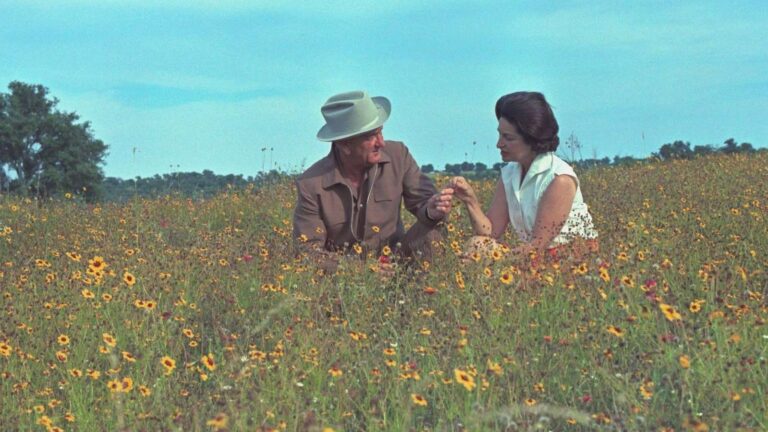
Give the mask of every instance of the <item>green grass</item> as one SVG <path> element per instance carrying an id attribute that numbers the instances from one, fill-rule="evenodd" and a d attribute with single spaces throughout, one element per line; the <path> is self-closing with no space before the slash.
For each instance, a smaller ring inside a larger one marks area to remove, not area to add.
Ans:
<path id="1" fill-rule="evenodd" d="M 374 260 L 345 259 L 337 276 L 321 277 L 310 261 L 294 255 L 290 239 L 293 189 L 288 181 L 266 190 L 233 190 L 209 200 L 193 201 L 172 197 L 93 207 L 73 200 L 40 203 L 7 196 L 0 204 L 0 288 L 4 318 L 0 322 L 0 414 L 10 430 L 45 430 L 45 423 L 67 430 L 369 430 L 705 430 L 766 430 L 766 364 L 767 266 L 768 156 L 710 157 L 683 162 L 594 169 L 580 174 L 582 188 L 600 233 L 601 252 L 586 261 L 587 274 L 579 274 L 576 261 L 517 273 L 508 285 L 499 279 L 511 266 L 523 267 L 508 256 L 491 263 L 460 263 L 452 249 L 466 241 L 471 228 L 460 210 L 452 214 L 443 249 L 423 278 L 400 274 L 386 282 L 371 270 Z M 108 265 L 102 274 L 88 274 L 88 260 L 98 256 Z M 494 182 L 474 184 L 487 203 Z M 129 391 L 110 391 L 109 381 L 131 382 Z M 680 319 L 668 320 L 661 306 L 675 308 Z M 176 362 L 168 374 L 160 360 L 166 355 Z M 204 355 L 213 355 L 215 369 L 203 365 Z M 106 345 L 104 332 L 118 340 L 115 348 Z M 133 286 L 125 282 L 126 271 L 137 279 Z M 457 372 L 475 385 L 461 385 Z M 138 299 L 155 307 L 137 307 Z M 79 253 L 79 262 L 66 254 Z"/>

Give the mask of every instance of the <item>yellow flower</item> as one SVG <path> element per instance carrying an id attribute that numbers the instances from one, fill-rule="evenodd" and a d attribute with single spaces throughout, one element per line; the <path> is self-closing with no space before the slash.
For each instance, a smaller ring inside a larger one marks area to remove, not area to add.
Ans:
<path id="1" fill-rule="evenodd" d="M 575 275 L 583 275 L 587 273 L 588 271 L 588 265 L 585 263 L 581 263 L 581 264 L 572 268 L 572 273 Z"/>
<path id="2" fill-rule="evenodd" d="M 389 256 L 391 253 L 392 252 L 390 247 L 387 245 L 386 245 L 382 248 L 381 252 L 383 256 Z"/>
<path id="3" fill-rule="evenodd" d="M 464 289 L 465 287 L 465 282 L 463 276 L 463 274 L 459 271 L 458 270 L 455 274 L 455 279 L 457 284 L 460 289 Z"/>
<path id="4" fill-rule="evenodd" d="M 107 386 L 111 392 L 116 393 L 121 391 L 122 387 L 122 385 L 119 380 L 111 380 L 107 382 Z"/>
<path id="5" fill-rule="evenodd" d="M 68 336 L 61 334 L 63 335 L 59 335 L 57 339 L 58 344 L 63 346 L 69 344 L 70 340 Z"/>
<path id="6" fill-rule="evenodd" d="M 127 361 L 132 363 L 136 362 L 136 358 L 130 352 L 126 351 L 122 351 L 122 355 L 123 359 Z"/>
<path id="7" fill-rule="evenodd" d="M 654 393 L 653 392 L 654 383 L 651 381 L 646 381 L 641 385 L 639 390 L 640 390 L 641 395 L 644 399 L 649 400 L 651 399 Z"/>
<path id="8" fill-rule="evenodd" d="M 371 227 L 371 229 L 374 233 L 378 233 L 380 232 L 380 228 L 377 226 L 375 225 Z"/>
<path id="9" fill-rule="evenodd" d="M 343 370 L 342 370 L 336 366 L 332 366 L 328 371 L 329 374 L 333 377 L 338 377 L 342 375 L 343 375 Z"/>
<path id="10" fill-rule="evenodd" d="M 489 358 L 487 361 L 487 366 L 488 370 L 496 375 L 500 375 L 499 376 L 503 374 L 503 370 L 500 364 L 492 361 Z"/>
<path id="11" fill-rule="evenodd" d="M 414 405 L 423 406 L 427 406 L 428 404 L 427 400 L 421 395 L 413 393 L 411 395 L 411 399 Z"/>
<path id="12" fill-rule="evenodd" d="M 138 388 L 139 391 L 142 396 L 147 397 L 151 395 L 151 389 L 144 385 L 140 385 Z"/>
<path id="13" fill-rule="evenodd" d="M 675 308 L 670 305 L 663 303 L 662 302 L 659 306 L 661 310 L 665 316 L 667 320 L 672 321 L 679 320 L 683 319 L 679 312 L 677 312 Z"/>
<path id="14" fill-rule="evenodd" d="M 89 269 L 90 269 L 95 272 L 99 271 L 103 271 L 108 265 L 104 260 L 104 258 L 100 256 L 96 256 L 94 257 L 88 261 L 89 265 Z"/>
<path id="15" fill-rule="evenodd" d="M 107 333 L 103 333 L 102 336 L 104 343 L 111 347 L 112 347 L 116 346 L 117 342 L 116 340 L 111 334 Z"/>
<path id="16" fill-rule="evenodd" d="M 130 377 L 126 377 L 121 380 L 120 386 L 121 384 L 121 392 L 127 393 L 131 391 L 133 387 L 133 381 Z"/>
<path id="17" fill-rule="evenodd" d="M 620 327 L 610 325 L 606 327 L 606 331 L 620 338 L 624 336 L 624 332 Z"/>
<path id="18" fill-rule="evenodd" d="M 693 300 L 689 305 L 689 311 L 693 313 L 697 313 L 701 311 L 701 307 L 706 302 L 703 300 Z"/>
<path id="19" fill-rule="evenodd" d="M 685 431 L 686 430 L 694 432 L 708 432 L 709 428 L 707 424 L 698 420 L 690 420 L 685 418 L 682 425 Z"/>
<path id="20" fill-rule="evenodd" d="M 474 378 L 468 373 L 460 369 L 456 368 L 454 371 L 454 375 L 456 382 L 464 386 L 467 391 L 472 391 L 476 386 Z"/>
<path id="21" fill-rule="evenodd" d="M 0 342 L 0 356 L 6 357 L 10 356 L 12 351 L 12 347 L 6 343 L 4 342 Z"/>
<path id="22" fill-rule="evenodd" d="M 679 363 L 682 368 L 687 369 L 690 367 L 690 358 L 686 355 L 681 355 L 678 359 Z"/>
<path id="23" fill-rule="evenodd" d="M 503 284 L 508 285 L 513 281 L 513 277 L 510 273 L 506 272 L 505 272 L 500 276 L 500 280 Z"/>
<path id="24" fill-rule="evenodd" d="M 207 421 L 206 425 L 211 427 L 215 431 L 223 430 L 227 428 L 228 422 L 228 416 L 223 413 L 219 413 L 213 418 Z"/>
<path id="25" fill-rule="evenodd" d="M 161 363 L 162 365 L 165 369 L 165 373 L 166 375 L 170 375 L 174 370 L 176 366 L 176 362 L 171 358 L 169 356 L 165 356 L 161 358 Z"/>
<path id="26" fill-rule="evenodd" d="M 609 282 L 610 280 L 610 275 L 607 269 L 608 268 L 601 267 L 599 271 L 599 277 L 605 282 Z"/>
<path id="27" fill-rule="evenodd" d="M 44 415 L 37 419 L 36 423 L 47 428 L 51 427 L 53 423 L 51 419 L 47 416 Z M 35 406 L 34 410 L 37 412 L 37 407 L 41 407 L 43 411 L 44 409 L 43 407 L 38 405 L 38 406 Z"/>
<path id="28" fill-rule="evenodd" d="M 201 360 L 203 364 L 208 370 L 212 371 L 216 369 L 216 365 L 214 361 L 213 354 L 209 353 L 208 355 L 204 355 Z"/>
<path id="29" fill-rule="evenodd" d="M 129 272 L 125 271 L 123 276 L 123 280 L 128 286 L 132 286 L 136 283 L 136 279 L 134 275 Z"/>

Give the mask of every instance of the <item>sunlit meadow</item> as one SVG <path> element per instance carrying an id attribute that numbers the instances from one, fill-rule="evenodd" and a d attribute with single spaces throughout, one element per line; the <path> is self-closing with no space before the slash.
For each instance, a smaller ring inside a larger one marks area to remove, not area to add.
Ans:
<path id="1" fill-rule="evenodd" d="M 601 252 L 580 262 L 563 261 L 530 269 L 503 253 L 464 263 L 457 257 L 470 232 L 466 215 L 455 210 L 445 228 L 441 254 L 419 274 L 404 271 L 387 281 L 374 271 L 377 257 L 345 259 L 337 276 L 322 277 L 309 260 L 294 255 L 291 245 L 292 183 L 279 183 L 263 189 L 230 190 L 210 200 L 194 201 L 175 196 L 117 204 L 88 205 L 73 197 L 42 203 L 10 197 L 0 198 L 0 287 L 3 315 L 0 326 L 0 430 L 296 430 L 317 431 L 332 430 L 580 430 L 699 431 L 768 429 L 766 294 L 768 258 L 768 153 L 752 156 L 718 156 L 678 162 L 595 169 L 580 173 L 583 191 L 600 233 Z M 487 203 L 494 182 L 474 182 Z M 512 233 L 504 240 L 514 246 Z"/>

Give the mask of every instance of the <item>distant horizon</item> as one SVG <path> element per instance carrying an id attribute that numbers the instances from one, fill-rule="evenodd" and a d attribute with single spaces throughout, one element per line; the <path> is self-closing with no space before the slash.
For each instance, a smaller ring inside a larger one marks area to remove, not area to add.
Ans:
<path id="1" fill-rule="evenodd" d="M 70 0 L 63 2 L 0 0 L 5 25 L 0 30 L 0 82 L 7 93 L 7 84 L 15 80 L 47 87 L 62 111 L 74 112 L 90 123 L 94 136 L 109 146 L 103 173 L 110 178 L 150 177 L 171 172 L 216 172 L 247 176 L 275 168 L 291 173 L 307 167 L 328 153 L 328 145 L 314 139 L 323 122 L 319 107 L 333 94 L 358 88 L 391 99 L 393 112 L 384 129 L 384 138 L 405 142 L 419 165 L 468 162 L 497 163 L 495 101 L 504 94 L 522 90 L 540 91 L 548 98 L 560 125 L 561 148 L 572 132 L 581 140 L 583 158 L 647 157 L 664 144 L 680 140 L 696 145 L 721 145 L 728 137 L 762 148 L 768 145 L 768 125 L 763 118 L 768 109 L 768 25 L 764 2 L 684 1 L 667 4 L 652 2 L 619 3 L 603 0 L 587 3 L 500 2 L 491 0 L 359 1 L 352 5 L 338 0 L 307 0 L 301 6 L 271 1 L 224 0 L 220 1 Z"/>
<path id="2" fill-rule="evenodd" d="M 184 174 L 201 174 L 205 171 L 211 171 L 214 175 L 221 176 L 235 175 L 245 178 L 252 177 L 256 177 L 261 174 L 267 174 L 272 171 L 258 171 L 254 173 L 230 173 L 218 172 L 205 168 L 199 171 L 186 171 L 182 170 L 157 173 L 146 176 L 138 176 L 127 178 L 105 175 L 105 179 L 112 178 L 122 180 L 133 180 L 139 177 L 143 179 L 148 179 L 157 176 L 163 177 L 167 175 Z M 615 158 L 633 158 L 634 160 L 641 161 L 652 158 L 657 151 L 642 157 L 626 155 L 603 156 L 596 158 L 586 157 L 574 160 L 563 153 L 560 147 L 555 153 L 564 160 L 573 164 L 578 164 L 587 161 L 609 159 L 613 165 Z M 429 162 L 423 163 L 416 161 L 420 168 L 431 164 L 436 172 L 445 172 L 445 164 L 459 165 L 465 162 L 473 164 L 481 163 L 485 164 L 488 169 L 492 169 L 494 165 L 498 163 L 502 164 L 507 163 L 500 160 L 496 162 L 488 163 L 481 161 L 471 161 L 447 162 L 439 166 Z M 301 174 L 302 170 L 292 171 L 284 171 L 274 168 L 272 170 L 281 174 L 294 175 Z M 768 151 L 768 147 L 764 146 L 755 146 L 754 143 L 748 143 L 753 145 L 755 151 Z M 712 145 L 714 150 L 718 150 L 723 145 Z M 690 143 L 692 148 L 697 145 L 707 145 Z M 743 144 L 739 140 L 735 140 L 740 144 Z"/>

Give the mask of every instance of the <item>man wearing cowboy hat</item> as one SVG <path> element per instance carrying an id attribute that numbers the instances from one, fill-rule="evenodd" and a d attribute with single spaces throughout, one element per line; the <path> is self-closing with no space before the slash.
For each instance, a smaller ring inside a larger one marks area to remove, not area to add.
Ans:
<path id="1" fill-rule="evenodd" d="M 319 141 L 332 142 L 330 153 L 307 169 L 296 181 L 298 199 L 293 218 L 293 233 L 303 251 L 309 252 L 321 260 L 320 266 L 329 272 L 335 269 L 336 259 L 329 253 L 354 248 L 358 253 L 379 252 L 386 246 L 393 248 L 405 256 L 430 258 L 432 240 L 440 239 L 434 227 L 450 212 L 453 189 L 445 189 L 438 193 L 431 180 L 422 173 L 403 142 L 383 140 L 382 127 L 391 112 L 390 101 L 383 97 L 370 97 L 365 91 L 353 91 L 333 96 L 320 108 L 326 123 L 317 134 Z M 406 232 L 401 217 L 401 201 L 418 221 Z"/>

